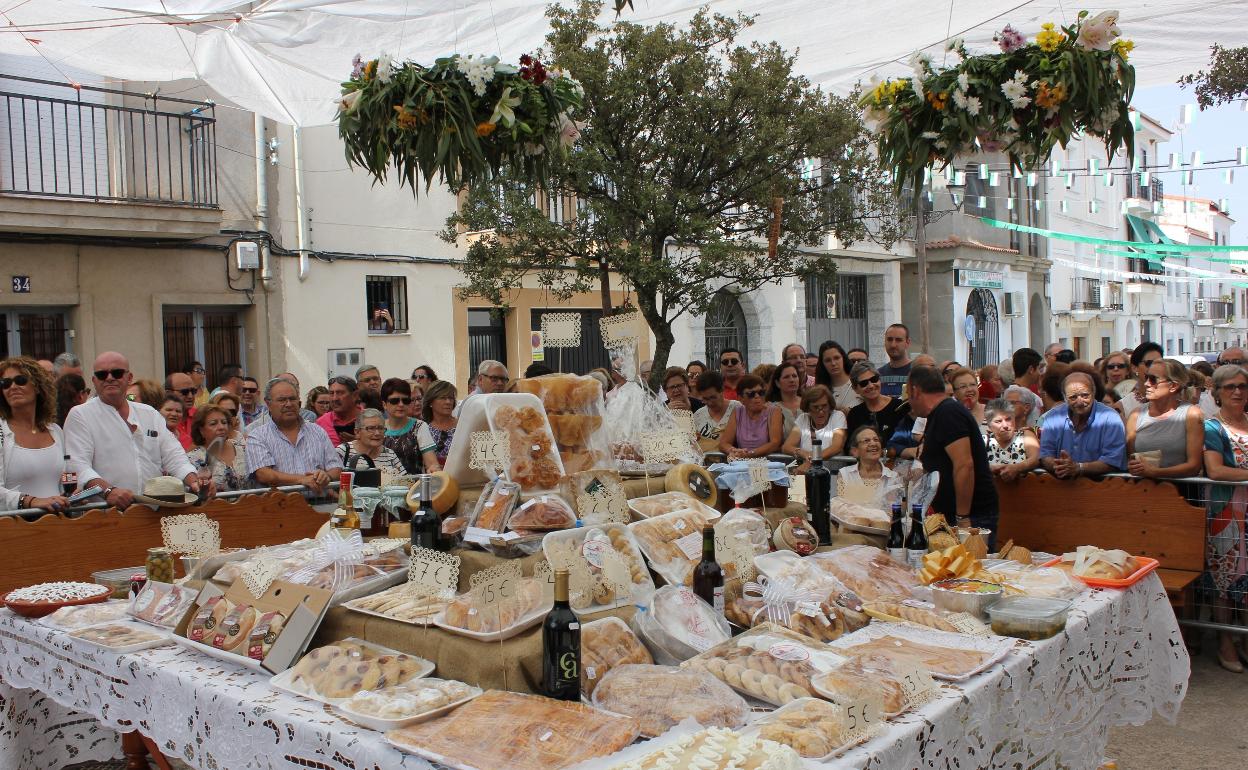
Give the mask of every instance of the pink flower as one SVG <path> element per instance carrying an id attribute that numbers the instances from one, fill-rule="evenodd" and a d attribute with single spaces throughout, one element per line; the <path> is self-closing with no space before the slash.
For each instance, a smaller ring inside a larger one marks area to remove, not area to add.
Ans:
<path id="1" fill-rule="evenodd" d="M 1006 53 L 1011 53 L 1023 47 L 1026 43 L 1024 36 L 1009 24 L 999 33 L 994 35 L 994 39 L 998 44 L 1001 50 Z"/>
<path id="2" fill-rule="evenodd" d="M 1078 44 L 1086 50 L 1093 50 L 1108 51 L 1115 38 L 1121 33 L 1116 23 L 1120 14 L 1116 11 L 1104 11 L 1081 25 L 1077 40 Z"/>
<path id="3" fill-rule="evenodd" d="M 357 53 L 352 60 L 352 66 L 351 79 L 357 79 L 363 74 L 364 65 L 361 56 Z"/>
<path id="4" fill-rule="evenodd" d="M 585 125 L 584 123 L 573 121 L 564 113 L 559 115 L 560 142 L 563 147 L 571 147 L 580 138 L 581 130 Z"/>

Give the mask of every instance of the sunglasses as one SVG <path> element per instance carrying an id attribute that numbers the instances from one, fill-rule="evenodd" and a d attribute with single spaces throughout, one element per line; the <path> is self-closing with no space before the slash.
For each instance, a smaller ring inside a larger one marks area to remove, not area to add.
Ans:
<path id="1" fill-rule="evenodd" d="M 1126 369 L 1128 364 L 1121 363 L 1114 363 L 1110 364 L 1106 364 L 1106 368 L 1111 370 Z"/>
<path id="2" fill-rule="evenodd" d="M 123 368 L 116 368 L 105 370 L 97 370 L 93 372 L 94 377 L 101 381 L 107 381 L 110 377 L 115 380 L 121 380 L 127 374 L 127 370 Z"/>
<path id="3" fill-rule="evenodd" d="M 171 389 L 166 392 L 173 393 L 177 393 L 183 396 L 188 396 L 194 394 L 197 390 L 194 388 L 186 388 L 182 389 Z"/>
<path id="4" fill-rule="evenodd" d="M 1248 391 L 1248 383 L 1228 383 L 1221 386 L 1224 391 Z"/>
<path id="5" fill-rule="evenodd" d="M 394 405 L 407 405 L 412 402 L 412 398 L 402 397 L 393 397 L 387 399 L 387 403 Z"/>
<path id="6" fill-rule="evenodd" d="M 14 385 L 21 386 L 25 386 L 30 382 L 30 378 L 26 375 L 22 374 L 12 378 L 0 378 L 0 391 L 7 390 Z"/>
<path id="7" fill-rule="evenodd" d="M 735 366 L 740 364 L 741 360 L 738 358 L 720 359 L 721 366 Z"/>
<path id="8" fill-rule="evenodd" d="M 763 389 L 750 389 L 742 392 L 742 396 L 745 398 L 763 397 L 765 392 Z"/>
<path id="9" fill-rule="evenodd" d="M 260 392 L 258 388 L 242 388 L 240 393 L 252 394 Z"/>
<path id="10" fill-rule="evenodd" d="M 868 385 L 877 384 L 880 382 L 880 377 L 878 374 L 871 377 L 861 380 L 856 383 L 859 388 L 864 388 L 868 386 Z"/>
<path id="11" fill-rule="evenodd" d="M 427 380 L 429 376 L 423 373 L 417 373 L 419 374 L 414 375 L 414 379 L 423 380 Z"/>
<path id="12" fill-rule="evenodd" d="M 1145 376 L 1145 382 L 1150 385 L 1155 386 L 1163 382 L 1171 382 L 1167 379 L 1150 374 Z"/>
<path id="13" fill-rule="evenodd" d="M 1225 359 L 1221 362 L 1225 365 L 1242 365 L 1245 363 L 1244 359 Z"/>

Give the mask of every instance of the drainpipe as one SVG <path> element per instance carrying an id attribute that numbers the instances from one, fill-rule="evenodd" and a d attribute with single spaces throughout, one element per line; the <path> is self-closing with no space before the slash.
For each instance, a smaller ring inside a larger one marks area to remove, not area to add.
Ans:
<path id="1" fill-rule="evenodd" d="M 301 151 L 301 128 L 297 126 L 293 128 L 293 157 L 295 180 L 295 203 L 297 211 L 297 234 L 296 243 L 299 254 L 299 281 L 306 280 L 309 267 L 308 251 L 310 240 L 310 229 L 307 214 Z"/>
<path id="2" fill-rule="evenodd" d="M 264 119 L 259 113 L 253 113 L 255 142 L 255 191 L 256 197 L 255 226 L 258 231 L 268 232 L 267 177 L 267 164 L 268 148 L 265 140 Z M 265 292 L 270 291 L 273 278 L 271 259 L 267 239 L 261 242 L 261 279 Z"/>

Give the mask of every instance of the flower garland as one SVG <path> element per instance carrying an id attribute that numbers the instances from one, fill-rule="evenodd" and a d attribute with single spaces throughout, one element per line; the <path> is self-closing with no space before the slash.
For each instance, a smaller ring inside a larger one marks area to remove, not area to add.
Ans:
<path id="1" fill-rule="evenodd" d="M 1128 58 L 1134 42 L 1119 38 L 1118 11 L 1105 11 L 1092 18 L 1083 10 L 1074 25 L 1059 28 L 1047 22 L 1030 44 L 1019 31 L 1008 25 L 993 38 L 1002 52 L 970 57 L 959 38 L 946 47 L 962 59 L 956 66 L 935 69 L 926 53 L 915 54 L 910 61 L 914 76 L 878 82 L 860 100 L 867 126 L 878 133 L 877 144 L 882 163 L 892 170 L 898 191 L 908 184 L 918 195 L 926 168 L 935 163 L 945 167 L 966 153 L 1005 151 L 1014 167 L 1024 171 L 1045 162 L 1055 145 L 1065 146 L 1072 136 L 1084 132 L 1102 138 L 1111 157 L 1122 145 L 1133 155 L 1135 140 L 1128 109 L 1136 77 Z"/>
<path id="2" fill-rule="evenodd" d="M 519 67 L 500 63 L 497 57 L 459 55 L 439 59 L 430 67 L 411 62 L 397 62 L 383 54 L 379 59 L 364 61 L 356 55 L 350 79 L 343 84 L 337 120 L 349 163 L 363 167 L 378 181 L 384 181 L 392 163 L 402 181 L 416 191 L 419 176 L 428 190 L 436 177 L 456 191 L 478 179 L 490 178 L 506 167 L 530 179 L 544 180 L 548 156 L 575 143 L 583 126 L 572 118 L 583 106 L 584 90 L 578 82 L 558 69 L 548 69 L 533 56 L 521 56 Z"/>

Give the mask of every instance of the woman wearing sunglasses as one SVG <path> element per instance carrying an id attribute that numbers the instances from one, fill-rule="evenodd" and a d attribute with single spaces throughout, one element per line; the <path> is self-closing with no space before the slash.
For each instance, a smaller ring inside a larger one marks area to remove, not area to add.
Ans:
<path id="1" fill-rule="evenodd" d="M 60 486 L 66 452 L 61 429 L 56 422 L 55 390 L 50 376 L 35 360 L 24 357 L 13 357 L 0 362 L 0 509 L 41 508 L 48 511 L 64 510 L 68 505 Z"/>
<path id="2" fill-rule="evenodd" d="M 1234 611 L 1248 587 L 1248 537 L 1245 526 L 1245 511 L 1248 507 L 1248 486 L 1212 484 L 1208 486 L 1207 519 L 1206 573 L 1201 577 L 1205 587 L 1217 599 L 1209 603 L 1213 605 L 1213 621 L 1226 624 L 1243 622 Z M 1245 411 L 1248 400 L 1248 372 L 1242 366 L 1226 364 L 1216 368 L 1211 379 L 1211 388 L 1219 411 L 1204 423 L 1204 457 L 1207 477 L 1220 482 L 1248 482 L 1248 416 Z M 1248 661 L 1248 645 L 1243 644 L 1243 635 L 1221 631 L 1219 635 L 1218 662 L 1225 670 L 1242 674 Z M 1236 636 L 1240 639 L 1240 647 L 1236 647 Z"/>
<path id="3" fill-rule="evenodd" d="M 727 423 L 720 433 L 719 448 L 731 460 L 764 457 L 779 450 L 783 436 L 783 416 L 778 406 L 766 401 L 767 389 L 762 379 L 752 374 L 746 374 L 737 382 L 737 390 L 742 403 L 732 411 Z"/>
<path id="4" fill-rule="evenodd" d="M 847 415 L 847 430 L 851 436 L 862 426 L 871 425 L 876 429 L 883 444 L 887 445 L 900 421 L 909 414 L 909 404 L 896 398 L 882 394 L 881 379 L 877 369 L 870 362 L 860 362 L 852 368 L 850 376 L 856 391 L 864 402 L 852 408 Z"/>
<path id="5" fill-rule="evenodd" d="M 441 469 L 435 454 L 435 442 L 427 424 L 411 415 L 413 396 L 413 389 L 409 383 L 399 378 L 391 378 L 383 382 L 380 392 L 386 415 L 384 446 L 393 451 L 409 474 L 431 473 Z"/>
<path id="6" fill-rule="evenodd" d="M 1144 378 L 1146 406 L 1131 412 L 1126 421 L 1126 437 L 1128 458 L 1127 469 L 1133 475 L 1151 478 L 1180 478 L 1200 475 L 1202 471 L 1205 434 L 1203 413 L 1186 400 L 1187 371 L 1184 365 L 1173 359 L 1162 359 L 1150 365 Z M 1137 453 L 1157 454 L 1155 459 L 1142 458 Z"/>

